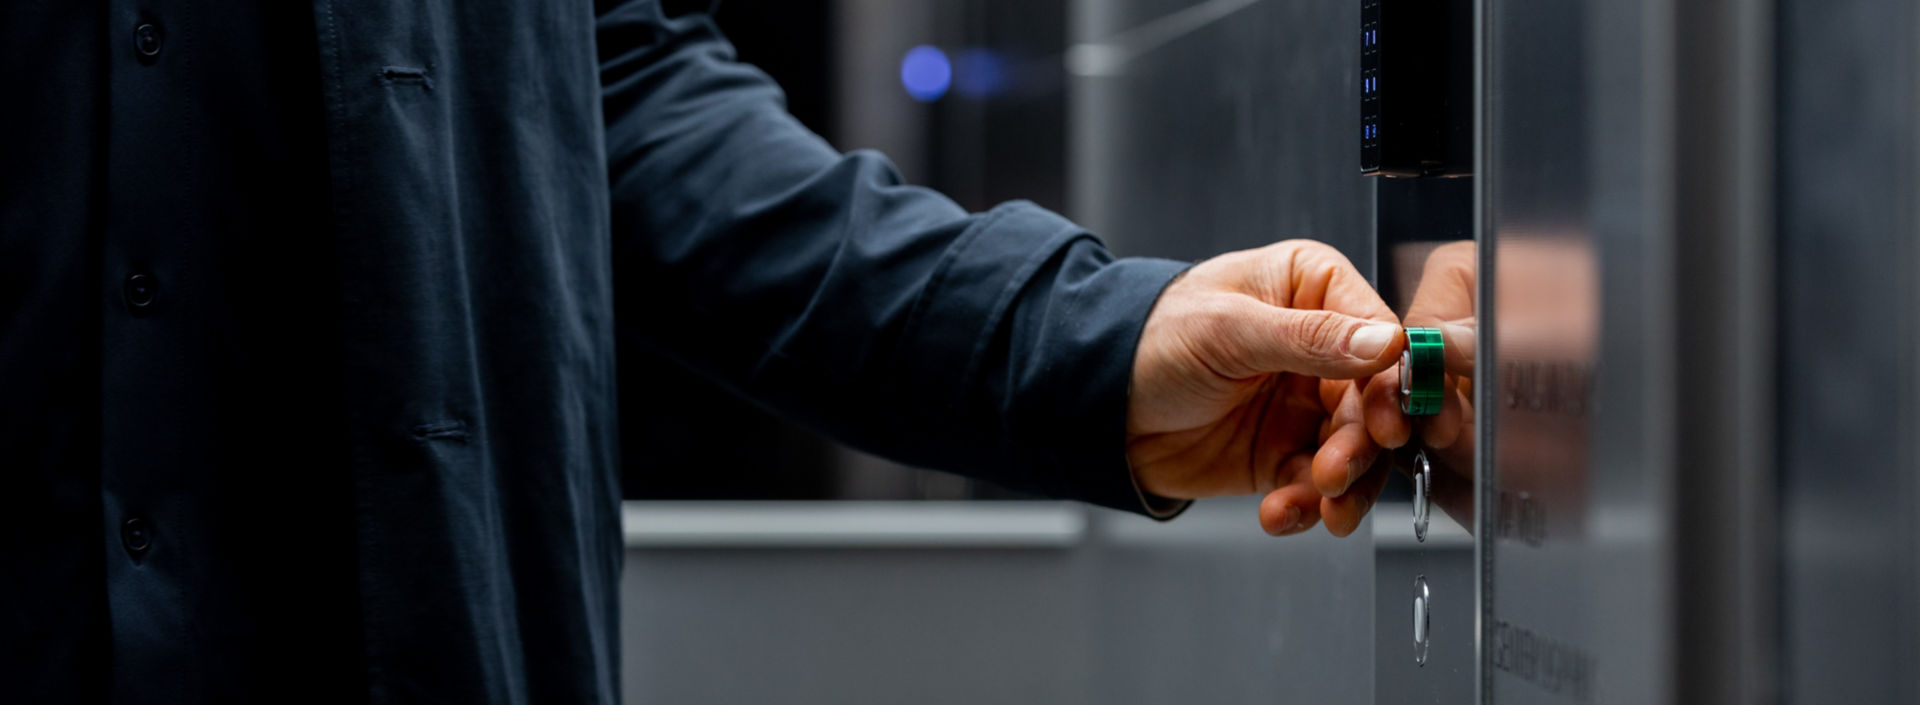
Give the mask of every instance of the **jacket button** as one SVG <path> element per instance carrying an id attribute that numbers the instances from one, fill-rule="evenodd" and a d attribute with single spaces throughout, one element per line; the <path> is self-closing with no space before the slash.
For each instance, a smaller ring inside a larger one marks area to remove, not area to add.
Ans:
<path id="1" fill-rule="evenodd" d="M 146 309 L 151 308 L 157 294 L 157 280 L 153 275 L 146 273 L 135 273 L 127 277 L 124 283 L 123 294 L 126 305 L 136 314 L 144 313 Z"/>
<path id="2" fill-rule="evenodd" d="M 159 27 L 151 23 L 142 23 L 135 28 L 135 47 L 138 53 L 143 59 L 150 60 L 157 56 L 160 52 L 162 44 L 162 33 Z"/>
<path id="3" fill-rule="evenodd" d="M 125 549 L 131 554 L 138 556 L 150 548 L 152 540 L 152 530 L 147 520 L 139 516 L 126 519 L 121 528 L 121 536 Z"/>

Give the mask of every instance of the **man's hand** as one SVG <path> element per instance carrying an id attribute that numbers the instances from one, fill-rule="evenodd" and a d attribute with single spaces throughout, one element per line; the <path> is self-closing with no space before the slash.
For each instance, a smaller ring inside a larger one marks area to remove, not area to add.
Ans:
<path id="1" fill-rule="evenodd" d="M 1266 532 L 1280 536 L 1306 530 L 1323 518 L 1333 534 L 1344 536 L 1354 531 L 1377 495 L 1385 473 L 1368 473 L 1381 449 L 1364 424 L 1367 379 L 1395 365 L 1405 338 L 1396 316 L 1346 258 L 1326 244 L 1297 240 L 1220 256 L 1195 266 L 1166 289 L 1146 321 L 1134 364 L 1128 420 L 1127 453 L 1137 482 L 1146 492 L 1174 499 L 1263 492 L 1258 518 Z"/>

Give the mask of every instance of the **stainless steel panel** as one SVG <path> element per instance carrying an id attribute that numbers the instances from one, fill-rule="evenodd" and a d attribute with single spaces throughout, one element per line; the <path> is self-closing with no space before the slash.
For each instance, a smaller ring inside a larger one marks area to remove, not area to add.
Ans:
<path id="1" fill-rule="evenodd" d="M 1473 524 L 1476 405 L 1472 403 L 1478 269 L 1476 243 L 1470 239 L 1435 241 L 1435 237 L 1471 237 L 1473 183 L 1468 178 L 1432 179 L 1384 179 L 1377 184 L 1380 291 L 1407 326 L 1440 328 L 1447 353 L 1445 400 L 1439 415 L 1408 418 L 1412 433 L 1408 446 L 1384 457 L 1374 471 L 1391 473 L 1382 504 L 1373 513 L 1376 549 L 1376 703 L 1457 703 L 1470 701 L 1476 685 L 1477 603 L 1473 539 L 1464 527 Z M 1415 582 L 1422 579 L 1431 597 L 1429 647 L 1421 661 L 1410 647 L 1414 629 L 1407 616 Z M 1424 467 L 1430 505 L 1426 514 L 1428 541 L 1419 540 L 1415 527 L 1420 483 L 1407 481 Z M 1396 387 L 1397 371 L 1372 382 Z"/>
<path id="2" fill-rule="evenodd" d="M 1784 651 L 1778 621 L 1800 598 L 1781 596 L 1779 509 L 1804 502 L 1778 480 L 1798 472 L 1776 462 L 1806 429 L 1774 384 L 1803 378 L 1807 368 L 1778 360 L 1775 349 L 1794 350 L 1796 337 L 1776 328 L 1776 297 L 1792 302 L 1804 289 L 1776 286 L 1777 273 L 1794 271 L 1790 259 L 1776 259 L 1775 196 L 1791 204 L 1803 190 L 1791 168 L 1776 169 L 1775 110 L 1795 99 L 1776 100 L 1776 81 L 1797 70 L 1798 56 L 1776 53 L 1774 4 L 1759 0 L 1540 3 L 1488 0 L 1485 229 L 1491 234 L 1492 312 L 1481 331 L 1500 380 L 1487 426 L 1494 451 L 1483 491 L 1483 626 L 1486 700 L 1497 702 L 1772 702 L 1778 698 Z M 1827 170 L 1818 178 L 1851 190 L 1863 184 L 1859 176 Z M 1857 118 L 1860 112 L 1827 103 L 1811 109 Z"/>
<path id="3" fill-rule="evenodd" d="M 1387 456 L 1375 470 L 1391 473 L 1382 505 L 1375 510 L 1376 580 L 1375 661 L 1376 703 L 1460 703 L 1472 700 L 1477 684 L 1477 588 L 1474 540 L 1464 527 L 1473 525 L 1476 450 L 1475 357 L 1480 286 L 1475 221 L 1476 182 L 1470 162 L 1447 177 L 1375 178 L 1377 289 L 1407 327 L 1438 328 L 1446 351 L 1442 401 L 1438 415 L 1406 417 L 1412 431 L 1407 446 Z M 1462 31 L 1470 35 L 1431 43 L 1471 51 L 1478 33 L 1476 12 L 1452 25 L 1423 28 L 1431 32 Z M 1456 57 L 1427 56 L 1425 61 L 1469 70 L 1461 98 L 1467 99 L 1479 89 L 1470 68 L 1479 58 L 1470 54 Z M 1476 125 L 1468 124 L 1439 132 L 1463 137 L 1469 143 L 1444 152 L 1474 155 Z M 1380 43 L 1409 43 L 1392 35 L 1410 22 L 1384 24 Z M 1444 114 L 1449 118 L 1471 120 L 1472 102 Z M 1396 389 L 1399 374 L 1391 373 L 1372 381 Z M 1382 83 L 1404 85 L 1409 77 L 1400 74 L 1397 84 L 1390 64 Z M 1448 9 L 1473 12 L 1475 3 L 1447 3 Z M 1412 3 L 1388 4 L 1381 11 L 1390 14 Z M 1419 540 L 1422 524 L 1429 540 Z M 1412 646 L 1420 635 L 1424 648 Z"/>
<path id="4" fill-rule="evenodd" d="M 1488 0 L 1485 7 L 1482 231 L 1490 238 L 1480 266 L 1491 291 L 1479 335 L 1490 369 L 1480 390 L 1481 429 L 1492 451 L 1481 478 L 1483 700 L 1490 702 L 1665 702 L 1673 686 L 1672 591 L 1672 351 L 1670 194 L 1671 84 L 1663 66 L 1670 18 L 1657 2 Z"/>
<path id="5" fill-rule="evenodd" d="M 1415 540 L 1408 517 L 1412 507 L 1401 502 L 1381 502 L 1371 515 L 1376 549 L 1374 663 L 1375 703 L 1419 703 L 1452 704 L 1472 702 L 1476 680 L 1476 572 L 1473 537 L 1442 513 L 1434 518 L 1426 542 Z M 1415 664 L 1409 611 L 1415 577 L 1425 577 L 1431 592 L 1430 641 L 1425 665 Z"/>

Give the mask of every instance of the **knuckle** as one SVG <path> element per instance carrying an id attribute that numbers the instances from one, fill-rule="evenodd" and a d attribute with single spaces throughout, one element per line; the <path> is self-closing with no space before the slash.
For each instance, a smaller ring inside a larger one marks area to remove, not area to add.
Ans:
<path id="1" fill-rule="evenodd" d="M 1298 251 L 1328 248 L 1325 244 L 1316 240 L 1304 238 L 1290 238 L 1275 244 L 1275 248 L 1294 250 Z"/>
<path id="2" fill-rule="evenodd" d="M 1310 239 L 1291 239 L 1280 243 L 1290 250 L 1297 260 L 1304 263 L 1316 263 L 1324 265 L 1335 264 L 1351 266 L 1347 257 L 1336 248 L 1326 243 Z"/>
<path id="3" fill-rule="evenodd" d="M 1345 318 L 1328 311 L 1304 311 L 1293 318 L 1295 342 L 1303 348 L 1318 349 L 1336 349 L 1346 328 Z"/>

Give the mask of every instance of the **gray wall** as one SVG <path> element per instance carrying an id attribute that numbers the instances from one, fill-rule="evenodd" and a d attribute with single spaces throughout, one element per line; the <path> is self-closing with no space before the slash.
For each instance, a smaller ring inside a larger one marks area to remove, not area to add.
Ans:
<path id="1" fill-rule="evenodd" d="M 1063 545 L 1033 548 L 770 546 L 745 538 L 726 545 L 639 548 L 628 553 L 622 588 L 623 689 L 627 702 L 930 703 L 1238 703 L 1371 701 L 1372 564 L 1366 538 L 1337 540 L 1323 533 L 1276 541 L 1259 532 L 1252 500 L 1204 502 L 1169 525 L 1104 510 L 1082 509 L 1090 518 L 1085 534 Z"/>

